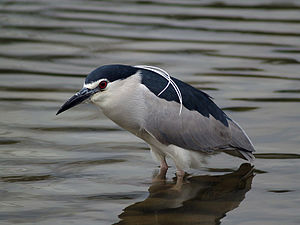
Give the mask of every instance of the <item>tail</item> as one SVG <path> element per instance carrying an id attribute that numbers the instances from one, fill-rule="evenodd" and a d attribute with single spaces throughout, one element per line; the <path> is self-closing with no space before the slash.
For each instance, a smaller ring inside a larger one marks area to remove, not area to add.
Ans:
<path id="1" fill-rule="evenodd" d="M 232 136 L 232 140 L 231 141 L 230 146 L 233 147 L 238 154 L 237 156 L 247 160 L 252 163 L 253 162 L 255 158 L 253 154 L 255 151 L 254 147 L 251 141 L 245 132 L 236 122 L 231 119 L 228 118 L 228 121 L 230 128 Z"/>
<path id="2" fill-rule="evenodd" d="M 252 152 L 247 151 L 238 149 L 237 151 L 243 156 L 243 158 L 247 160 L 251 163 L 253 163 L 255 158 L 253 154 L 252 153 Z"/>
<path id="3" fill-rule="evenodd" d="M 227 149 L 223 150 L 223 152 L 232 156 L 235 156 L 246 160 L 250 162 L 251 163 L 253 163 L 255 158 L 253 154 L 251 153 L 253 152 L 250 152 L 244 149 L 239 149 L 235 147 L 232 146 L 232 149 Z"/>

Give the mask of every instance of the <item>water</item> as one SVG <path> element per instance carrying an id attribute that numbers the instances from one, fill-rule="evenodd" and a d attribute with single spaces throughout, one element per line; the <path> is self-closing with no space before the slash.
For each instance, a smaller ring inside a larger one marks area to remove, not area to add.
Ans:
<path id="1" fill-rule="evenodd" d="M 1 0 L 0 5 L 0 197 L 0 224 L 220 224 L 226 225 L 239 224 L 300 224 L 300 149 L 300 73 L 300 2 L 296 0 L 280 1 L 258 0 L 244 1 L 227 0 L 217 1 L 136 1 L 30 0 Z M 148 148 L 143 142 L 117 126 L 100 114 L 93 105 L 84 104 L 58 116 L 54 115 L 62 103 L 81 88 L 84 76 L 98 65 L 117 63 L 136 65 L 145 64 L 163 67 L 174 76 L 203 90 L 215 98 L 215 102 L 220 106 L 245 129 L 257 148 L 254 170 L 242 160 L 221 155 L 207 159 L 200 171 L 191 171 L 191 177 L 179 193 L 173 191 L 175 167 L 169 169 L 166 183 L 152 183 L 152 175 L 157 173 L 158 167 L 150 156 Z"/>

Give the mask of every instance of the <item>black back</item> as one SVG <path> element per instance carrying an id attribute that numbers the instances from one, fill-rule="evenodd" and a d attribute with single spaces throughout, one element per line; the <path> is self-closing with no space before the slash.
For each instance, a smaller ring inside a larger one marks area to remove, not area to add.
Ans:
<path id="1" fill-rule="evenodd" d="M 209 95 L 173 77 L 171 77 L 178 87 L 181 92 L 183 104 L 183 106 L 190 110 L 194 110 L 199 112 L 202 116 L 209 117 L 210 114 L 217 120 L 221 122 L 226 126 L 228 126 L 227 117 L 225 113 L 212 101 Z M 168 82 L 165 78 L 154 72 L 148 70 L 142 69 L 142 83 L 152 92 L 157 95 L 165 88 Z M 168 100 L 166 101 L 175 101 L 180 103 L 179 99 L 172 85 L 168 85 L 170 86 L 158 97 Z"/>

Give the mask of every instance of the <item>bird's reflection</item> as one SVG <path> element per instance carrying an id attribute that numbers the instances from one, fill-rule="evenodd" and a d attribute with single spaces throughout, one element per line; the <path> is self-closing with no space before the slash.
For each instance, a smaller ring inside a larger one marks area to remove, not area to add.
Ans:
<path id="1" fill-rule="evenodd" d="M 215 224 L 220 224 L 220 220 L 225 217 L 226 213 L 238 207 L 241 202 L 245 197 L 245 194 L 250 190 L 253 177 L 253 166 L 245 163 L 240 166 L 239 169 L 231 173 L 217 176 L 195 176 L 190 178 L 183 184 L 179 190 L 174 188 L 174 183 L 162 182 L 155 182 L 150 186 L 148 198 L 141 202 L 136 203 L 125 208 L 123 213 L 119 215 L 120 220 L 117 224 L 131 224 L 148 225 L 162 224 L 166 225 L 187 224 Z"/>

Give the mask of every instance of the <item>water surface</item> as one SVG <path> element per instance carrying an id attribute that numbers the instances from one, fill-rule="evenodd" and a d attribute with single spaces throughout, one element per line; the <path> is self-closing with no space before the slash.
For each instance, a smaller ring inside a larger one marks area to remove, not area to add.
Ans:
<path id="1" fill-rule="evenodd" d="M 0 5 L 0 203 L 0 224 L 215 224 L 300 224 L 300 186 L 299 176 L 300 166 L 300 72 L 300 2 L 295 0 L 281 1 L 258 0 L 244 1 L 227 0 L 217 1 L 176 0 L 156 1 L 31 0 L 1 0 Z M 152 183 L 152 176 L 157 173 L 158 167 L 151 157 L 147 144 L 112 123 L 92 105 L 85 104 L 57 116 L 56 112 L 63 102 L 81 88 L 85 76 L 96 66 L 114 63 L 137 65 L 146 64 L 162 67 L 174 76 L 210 94 L 218 105 L 247 131 L 257 149 L 255 168 L 239 159 L 221 155 L 211 157 L 204 161 L 202 170 L 190 171 L 188 182 L 183 185 L 181 192 L 173 192 L 175 173 L 174 165 L 169 169 L 166 182 Z"/>

